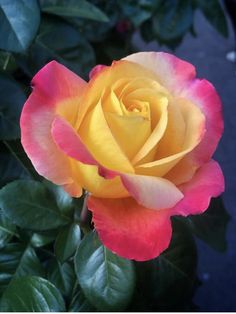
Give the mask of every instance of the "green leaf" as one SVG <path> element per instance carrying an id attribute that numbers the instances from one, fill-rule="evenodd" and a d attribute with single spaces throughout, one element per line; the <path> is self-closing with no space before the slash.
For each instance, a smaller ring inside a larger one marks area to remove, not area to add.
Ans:
<path id="1" fill-rule="evenodd" d="M 10 182 L 20 178 L 27 178 L 27 174 L 23 167 L 19 164 L 19 163 L 11 154 L 7 153 L 0 153 L 0 188 Z"/>
<path id="2" fill-rule="evenodd" d="M 56 259 L 52 259 L 47 266 L 47 276 L 48 280 L 54 284 L 64 296 L 68 297 L 71 295 L 76 279 L 76 278 L 73 267 L 68 263 L 60 264 Z"/>
<path id="3" fill-rule="evenodd" d="M 206 212 L 200 215 L 190 216 L 184 219 L 194 234 L 213 248 L 219 251 L 225 251 L 227 247 L 226 234 L 227 226 L 230 219 L 228 214 L 225 209 L 223 202 L 221 198 L 212 198 L 210 205 Z"/>
<path id="4" fill-rule="evenodd" d="M 71 216 L 71 214 L 73 214 L 74 209 L 74 205 L 73 198 L 60 186 L 56 185 L 49 181 L 45 180 L 44 179 L 44 183 L 48 190 L 51 191 L 54 197 L 58 207 L 61 212 L 66 215 Z"/>
<path id="5" fill-rule="evenodd" d="M 4 51 L 0 51 L 0 69 L 9 73 L 16 71 L 17 67 L 14 57 L 11 53 Z"/>
<path id="6" fill-rule="evenodd" d="M 7 242 L 8 243 L 13 236 L 16 235 L 16 227 L 4 214 L 2 210 L 0 210 L 0 248 L 4 246 Z"/>
<path id="7" fill-rule="evenodd" d="M 191 299 L 196 280 L 197 255 L 196 246 L 192 235 L 189 230 L 185 225 L 174 218 L 172 222 L 173 230 L 172 240 L 168 249 L 155 259 L 145 262 L 136 263 L 137 275 L 138 273 L 137 279 L 136 294 L 132 306 L 130 310 L 135 311 L 139 310 L 146 311 L 174 311 L 178 310 L 183 311 L 185 303 Z"/>
<path id="8" fill-rule="evenodd" d="M 0 74 L 0 96 L 1 94 L 0 102 L 0 140 L 8 140 L 18 138 L 20 137 L 19 120 L 21 111 L 26 98 L 23 92 L 17 83 L 4 74 Z"/>
<path id="9" fill-rule="evenodd" d="M 40 21 L 40 11 L 38 5 L 37 0 L 10 0 L 0 0 L 0 26 L 1 24 L 0 33 L 0 49 L 3 49 L 9 51 L 22 53 L 27 49 L 34 38 L 37 32 Z"/>
<path id="10" fill-rule="evenodd" d="M 18 59 L 19 64 L 23 69 L 27 73 L 31 76 L 33 75 L 48 62 L 52 60 L 56 60 L 86 79 L 89 72 L 95 64 L 95 56 L 93 48 L 83 36 L 71 26 L 66 23 L 51 19 L 44 19 L 41 25 L 40 32 L 31 48 L 28 57 L 22 56 Z"/>
<path id="11" fill-rule="evenodd" d="M 118 2 L 118 4 L 122 12 L 122 15 L 127 19 L 131 21 L 136 28 L 137 28 L 144 22 L 150 18 L 153 12 L 156 7 L 155 1 L 150 0 L 144 1 L 126 0 L 122 1 L 122 0 Z"/>
<path id="12" fill-rule="evenodd" d="M 25 276 L 27 277 L 18 278 L 13 280 L 5 292 L 1 300 L 1 310 L 7 312 L 65 312 L 65 306 L 64 301 L 60 293 L 56 287 L 48 281 L 42 278 L 34 276 Z"/>
<path id="13" fill-rule="evenodd" d="M 141 25 L 140 29 L 140 33 L 142 37 L 143 40 L 148 43 L 154 40 L 155 40 L 156 34 L 154 32 L 153 27 L 153 23 L 152 19 L 150 19 L 146 21 Z"/>
<path id="14" fill-rule="evenodd" d="M 56 202 L 51 196 L 51 195 L 42 183 L 29 180 L 19 180 L 10 183 L 0 190 L 0 206 L 3 210 L 6 216 L 14 222 L 17 225 L 23 228 L 29 229 L 37 231 L 42 230 L 47 230 L 68 224 L 70 220 L 67 216 L 63 215 L 58 208 Z"/>
<path id="15" fill-rule="evenodd" d="M 6 244 L 6 246 L 0 250 L 0 292 L 4 291 L 11 280 L 16 277 L 21 277 L 27 275 L 37 275 L 42 276 L 44 275 L 44 271 L 37 256 L 36 255 L 34 250 L 29 246 L 26 247 L 25 245 L 17 243 Z"/>
<path id="16" fill-rule="evenodd" d="M 76 252 L 75 261 L 75 268 L 78 281 L 86 297 L 92 305 L 94 305 L 99 311 L 120 311 L 126 308 L 126 307 L 130 301 L 133 294 L 135 282 L 135 275 L 132 261 L 124 259 L 114 254 L 102 245 L 95 232 L 91 232 L 84 237 Z"/>
<path id="17" fill-rule="evenodd" d="M 20 176 L 16 176 L 16 178 L 27 178 L 31 177 L 33 179 L 41 181 L 42 177 L 37 173 L 26 153 L 21 143 L 20 139 L 15 139 L 17 140 L 3 141 L 3 142 L 6 147 L 8 151 L 20 166 L 24 169 L 24 173 Z M 12 180 L 13 179 L 9 180 L 12 181 Z"/>
<path id="18" fill-rule="evenodd" d="M 61 263 L 65 262 L 66 260 L 74 254 L 80 242 L 81 238 L 81 234 L 80 227 L 76 224 L 72 224 L 63 228 L 61 232 L 59 233 L 57 238 L 55 242 L 55 253 L 57 257 Z"/>
<path id="19" fill-rule="evenodd" d="M 218 0 L 207 0 L 209 1 L 201 0 L 196 0 L 197 5 L 203 13 L 205 17 L 219 33 L 226 37 L 228 36 L 228 28 L 226 18 L 223 10 Z"/>
<path id="20" fill-rule="evenodd" d="M 87 1 L 83 0 L 48 0 L 46 1 L 41 1 L 41 8 L 43 12 L 65 17 L 82 18 L 90 19 L 102 22 L 107 22 L 110 20 L 109 19 L 106 14 L 101 11 L 101 10 L 91 3 Z"/>
<path id="21" fill-rule="evenodd" d="M 74 289 L 73 288 L 72 298 L 70 303 L 68 312 L 95 312 L 96 310 L 88 301 L 85 297 L 81 289 L 78 284 L 79 283 L 76 283 Z"/>
<path id="22" fill-rule="evenodd" d="M 104 1 L 102 4 L 102 8 L 109 18 L 109 22 L 103 23 L 96 21 L 90 20 L 89 23 L 86 19 L 74 18 L 64 18 L 67 22 L 73 25 L 80 33 L 80 34 L 90 42 L 95 43 L 99 43 L 101 44 L 105 42 L 109 42 L 111 38 L 114 38 L 114 29 L 121 17 L 119 8 L 118 1 Z M 95 47 L 96 53 L 96 57 L 99 52 L 99 47 Z"/>
<path id="23" fill-rule="evenodd" d="M 193 10 L 190 0 L 178 0 L 174 1 L 170 0 L 166 0 L 162 2 L 153 18 L 153 29 L 155 33 L 160 39 L 168 41 L 182 37 L 190 28 L 193 22 Z"/>
<path id="24" fill-rule="evenodd" d="M 46 234 L 34 233 L 31 238 L 30 241 L 31 245 L 36 248 L 44 246 L 54 241 L 55 239 L 55 234 Z"/>

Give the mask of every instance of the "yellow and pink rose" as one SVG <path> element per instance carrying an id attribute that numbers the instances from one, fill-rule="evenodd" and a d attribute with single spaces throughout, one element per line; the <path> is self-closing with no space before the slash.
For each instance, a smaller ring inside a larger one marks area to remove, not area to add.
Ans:
<path id="1" fill-rule="evenodd" d="M 211 159 L 223 131 L 223 125 L 220 100 L 213 86 L 206 80 L 196 78 L 195 70 L 192 65 L 170 54 L 159 52 L 141 52 L 129 56 L 108 66 L 97 66 L 90 72 L 90 81 L 86 82 L 59 63 L 52 61 L 37 73 L 32 81 L 33 91 L 24 106 L 21 118 L 22 144 L 37 171 L 43 176 L 65 189 L 71 196 L 80 197 L 83 189 L 89 191 L 88 208 L 92 212 L 94 225 L 104 245 L 114 252 L 126 258 L 142 261 L 154 258 L 167 248 L 170 242 L 172 233 L 170 217 L 174 215 L 184 216 L 203 213 L 207 209 L 211 197 L 217 197 L 224 189 L 224 179 L 218 163 Z"/>

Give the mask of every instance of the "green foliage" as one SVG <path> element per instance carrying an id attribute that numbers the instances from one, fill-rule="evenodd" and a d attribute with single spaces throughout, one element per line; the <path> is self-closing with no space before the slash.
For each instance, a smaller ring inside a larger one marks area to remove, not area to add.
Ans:
<path id="1" fill-rule="evenodd" d="M 132 262 L 129 260 L 123 259 L 114 254 L 102 245 L 94 231 L 85 236 L 77 250 L 75 258 L 75 268 L 79 283 L 85 295 L 91 304 L 95 306 L 98 310 L 105 311 L 119 311 L 124 310 L 130 301 L 134 290 L 135 280 L 135 274 Z"/>
<path id="2" fill-rule="evenodd" d="M 108 22 L 109 20 L 105 13 L 104 13 L 90 2 L 83 0 L 70 0 L 68 1 L 64 0 L 46 0 L 42 1 L 41 2 L 41 6 L 42 12 L 46 12 L 47 13 L 65 17 L 82 18 L 83 18 L 100 21 L 101 22 Z"/>
<path id="3" fill-rule="evenodd" d="M 22 90 L 16 81 L 5 75 L 0 73 L 0 92 L 1 96 L 0 107 L 0 139 L 5 140 L 10 140 L 21 137 L 20 136 L 19 119 L 22 108 L 26 98 Z"/>
<path id="4" fill-rule="evenodd" d="M 184 220 L 184 221 L 195 235 L 201 239 L 209 245 L 216 250 L 220 251 L 225 251 L 227 247 L 226 235 L 227 225 L 230 219 L 229 215 L 225 209 L 221 198 L 215 198 L 217 199 L 212 199 L 211 203 L 208 209 L 204 214 L 192 216 Z"/>
<path id="5" fill-rule="evenodd" d="M 34 181 L 29 181 L 19 180 L 8 184 L 0 190 L 0 206 L 3 210 L 6 216 L 10 219 L 17 225 L 20 227 L 37 231 L 48 230 L 65 225 L 70 222 L 70 218 L 62 214 L 58 208 L 56 203 L 42 183 Z M 14 198 L 11 196 L 14 195 Z"/>
<path id="6" fill-rule="evenodd" d="M 60 290 L 63 296 L 68 297 L 72 294 L 73 288 L 76 282 L 76 278 L 73 267 L 74 266 L 69 263 L 64 263 L 62 264 L 55 259 L 51 259 L 47 266 L 47 276 L 50 281 L 51 282 Z"/>
<path id="7" fill-rule="evenodd" d="M 12 223 L 10 219 L 7 218 L 4 214 L 2 210 L 0 212 L 0 248 L 4 246 L 5 244 L 9 242 L 14 235 L 16 235 L 16 226 Z"/>
<path id="8" fill-rule="evenodd" d="M 58 235 L 55 242 L 55 253 L 59 261 L 63 263 L 64 262 L 75 253 L 77 247 L 80 242 L 81 237 L 81 233 L 80 228 L 77 224 L 72 224 L 63 228 L 59 234 Z"/>
<path id="9" fill-rule="evenodd" d="M 217 0 L 206 1 L 202 0 L 160 0 L 158 1 L 153 1 L 155 4 L 150 18 L 145 20 L 141 25 L 141 34 L 144 40 L 148 42 L 153 40 L 157 40 L 161 44 L 165 45 L 174 50 L 182 41 L 186 33 L 189 32 L 193 34 L 194 13 L 199 8 L 206 18 L 218 32 L 224 36 L 228 36 L 228 28 L 224 12 L 219 1 Z"/>
<path id="10" fill-rule="evenodd" d="M 167 0 L 161 5 L 154 16 L 153 23 L 153 29 L 156 36 L 162 40 L 170 41 L 180 37 L 184 35 L 188 31 L 192 24 L 193 16 L 193 9 L 190 1 L 186 0 L 169 1 Z"/>
<path id="11" fill-rule="evenodd" d="M 226 37 L 228 36 L 228 30 L 226 18 L 224 14 L 224 12 L 219 2 L 214 0 L 208 0 L 207 2 L 203 0 L 196 0 L 196 4 L 195 4 L 203 13 L 206 18 L 219 33 Z"/>
<path id="12" fill-rule="evenodd" d="M 73 290 L 71 302 L 70 302 L 68 310 L 70 312 L 95 312 L 96 310 L 88 301 L 85 297 L 77 282 Z"/>
<path id="13" fill-rule="evenodd" d="M 65 305 L 62 297 L 60 293 L 53 284 L 46 280 L 42 278 L 34 276 L 28 276 L 20 278 L 14 279 L 6 290 L 2 298 L 0 306 L 2 311 L 9 312 L 61 312 L 65 311 Z"/>
<path id="14" fill-rule="evenodd" d="M 33 40 L 37 32 L 40 22 L 40 12 L 37 0 L 10 0 L 12 1 L 5 0 L 1 0 L 0 3 L 0 48 L 9 51 L 22 53 L 26 51 L 30 44 Z"/>
<path id="15" fill-rule="evenodd" d="M 43 276 L 44 272 L 43 268 L 33 248 L 20 243 L 10 243 L 0 250 L 0 272 L 1 276 L 0 293 L 2 293 L 13 279 L 19 277 L 30 275 L 34 275 Z"/>
<path id="16" fill-rule="evenodd" d="M 17 179 L 22 178 L 27 178 L 27 173 L 24 168 L 23 168 L 19 162 L 12 154 L 3 152 L 5 153 L 0 153 L 0 187 L 2 187 L 8 183 Z"/>
<path id="17" fill-rule="evenodd" d="M 183 311 L 191 298 L 196 281 L 196 276 L 197 256 L 195 242 L 192 235 L 186 226 L 180 222 L 174 219 L 172 224 L 173 228 L 173 236 L 169 248 L 157 258 L 147 262 L 140 263 L 136 263 L 136 266 L 138 277 L 136 293 L 132 306 L 132 310 L 137 311 L 140 309 L 152 311 L 156 310 L 163 311 L 171 311 L 178 310 Z"/>

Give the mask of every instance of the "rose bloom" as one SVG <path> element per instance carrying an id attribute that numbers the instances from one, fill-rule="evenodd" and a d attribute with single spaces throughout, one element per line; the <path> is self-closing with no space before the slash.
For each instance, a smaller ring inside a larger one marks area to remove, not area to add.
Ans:
<path id="1" fill-rule="evenodd" d="M 224 189 L 224 180 L 219 164 L 211 159 L 223 131 L 223 125 L 220 100 L 213 86 L 207 80 L 195 78 L 195 68 L 190 64 L 170 54 L 159 52 L 141 52 L 129 56 L 119 61 L 114 61 L 111 66 L 97 66 L 90 73 L 90 81 L 86 82 L 59 63 L 53 61 L 49 63 L 36 74 L 32 81 L 33 91 L 24 106 L 21 118 L 22 144 L 38 173 L 60 186 L 73 197 L 81 196 L 83 188 L 89 192 L 88 207 L 93 215 L 93 223 L 103 244 L 112 251 L 123 257 L 141 261 L 148 260 L 156 257 L 168 247 L 172 233 L 170 217 L 174 215 L 184 216 L 203 213 L 207 209 L 211 197 L 217 197 Z"/>

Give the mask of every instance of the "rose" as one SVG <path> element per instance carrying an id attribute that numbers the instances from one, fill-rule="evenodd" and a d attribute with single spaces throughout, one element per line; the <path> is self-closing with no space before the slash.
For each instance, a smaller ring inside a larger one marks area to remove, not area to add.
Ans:
<path id="1" fill-rule="evenodd" d="M 223 130 L 220 100 L 214 88 L 208 81 L 195 78 L 195 70 L 192 65 L 166 53 L 144 52 L 131 55 L 108 66 L 98 66 L 93 69 L 88 83 L 55 61 L 51 62 L 38 72 L 33 80 L 33 91 L 24 106 L 21 118 L 22 144 L 37 171 L 42 175 L 56 184 L 61 185 L 71 196 L 79 197 L 83 188 L 89 192 L 88 207 L 93 214 L 93 222 L 102 242 L 114 252 L 126 258 L 138 260 L 147 260 L 157 256 L 168 247 L 172 232 L 170 219 L 171 215 L 181 215 L 200 214 L 207 209 L 211 197 L 217 197 L 224 189 L 224 180 L 219 165 L 211 159 Z"/>

